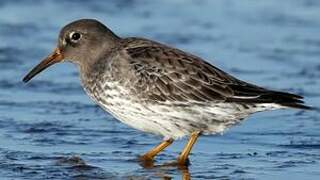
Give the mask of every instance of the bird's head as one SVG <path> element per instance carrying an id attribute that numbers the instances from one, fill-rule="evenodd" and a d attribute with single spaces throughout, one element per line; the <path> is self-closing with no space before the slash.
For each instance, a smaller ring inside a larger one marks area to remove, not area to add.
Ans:
<path id="1" fill-rule="evenodd" d="M 85 66 L 96 58 L 102 51 L 106 51 L 116 44 L 116 43 L 119 38 L 110 30 L 104 25 L 98 21 L 93 19 L 83 19 L 72 22 L 64 27 L 60 32 L 58 40 L 58 45 L 50 55 L 43 60 L 28 73 L 23 79 L 24 82 L 28 82 L 30 80 L 39 73 L 48 67 L 56 63 L 65 61 L 69 61 L 76 64 Z"/>

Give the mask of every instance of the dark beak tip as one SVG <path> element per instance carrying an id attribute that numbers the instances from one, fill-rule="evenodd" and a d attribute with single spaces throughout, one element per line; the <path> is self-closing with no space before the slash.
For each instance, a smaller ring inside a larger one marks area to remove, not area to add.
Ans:
<path id="1" fill-rule="evenodd" d="M 30 72 L 29 74 L 25 75 L 22 80 L 23 83 L 27 83 L 31 80 L 33 76 L 31 74 L 30 76 Z"/>
<path id="2" fill-rule="evenodd" d="M 28 73 L 28 74 L 24 76 L 22 80 L 24 84 L 25 83 L 28 83 L 35 75 L 39 73 L 39 71 L 37 72 L 36 70 L 38 69 L 33 69 L 33 70 Z"/>
<path id="3" fill-rule="evenodd" d="M 29 80 L 30 79 L 26 76 L 21 80 L 25 83 L 27 83 Z"/>

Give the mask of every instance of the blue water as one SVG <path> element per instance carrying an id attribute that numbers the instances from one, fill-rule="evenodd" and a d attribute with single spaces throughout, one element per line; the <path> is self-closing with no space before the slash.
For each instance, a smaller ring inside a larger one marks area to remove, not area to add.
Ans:
<path id="1" fill-rule="evenodd" d="M 201 137 L 194 148 L 190 159 L 192 163 L 188 171 L 166 166 L 158 166 L 148 169 L 141 167 L 135 158 L 158 143 L 162 138 L 134 130 L 122 124 L 95 105 L 85 94 L 80 86 L 77 69 L 72 64 L 60 64 L 50 68 L 26 85 L 21 82 L 23 76 L 55 47 L 59 29 L 70 21 L 82 18 L 97 18 L 121 36 L 139 36 L 149 38 L 169 44 L 201 56 L 222 69 L 244 80 L 266 87 L 293 92 L 305 96 L 308 104 L 320 108 L 320 0 L 275 0 L 261 1 L 239 0 L 192 1 L 174 0 L 152 1 L 143 0 L 85 1 L 52 1 L 20 0 L 16 1 L 2 0 L 0 5 L 0 179 L 163 179 L 167 178 L 180 179 L 185 174 L 189 173 L 192 179 L 318 179 L 320 175 L 320 110 L 305 112 L 297 110 L 276 111 L 256 114 L 240 125 L 232 128 L 221 135 Z M 156 165 L 174 160 L 183 147 L 186 139 L 176 142 L 157 158 Z"/>

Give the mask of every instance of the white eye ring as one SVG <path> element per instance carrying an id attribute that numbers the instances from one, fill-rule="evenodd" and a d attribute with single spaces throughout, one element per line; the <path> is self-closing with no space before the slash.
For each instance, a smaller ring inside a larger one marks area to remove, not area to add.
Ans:
<path id="1" fill-rule="evenodd" d="M 71 32 L 69 35 L 70 40 L 75 43 L 79 41 L 80 40 L 82 36 L 81 33 L 77 32 Z"/>

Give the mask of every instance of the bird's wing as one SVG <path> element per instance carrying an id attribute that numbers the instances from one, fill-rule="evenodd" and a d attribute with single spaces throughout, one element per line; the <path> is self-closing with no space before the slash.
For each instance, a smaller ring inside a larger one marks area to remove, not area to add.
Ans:
<path id="1" fill-rule="evenodd" d="M 208 63 L 198 57 L 177 49 L 166 46 L 158 45 L 160 46 L 146 46 L 129 48 L 125 49 L 127 54 L 130 58 L 129 63 L 135 77 L 136 81 L 131 84 L 142 94 L 149 99 L 160 101 L 198 101 L 230 102 L 257 103 L 302 103 L 300 96 L 291 94 L 268 90 L 239 80 Z"/>

